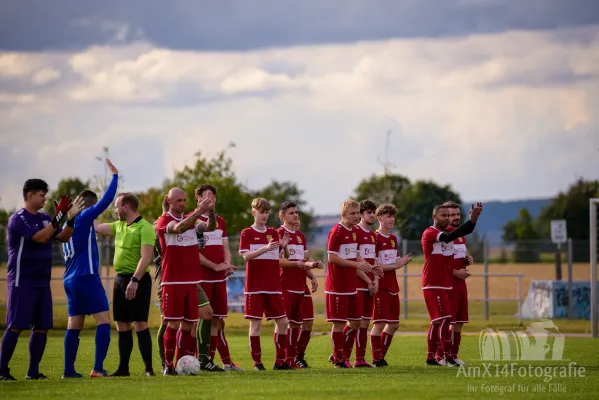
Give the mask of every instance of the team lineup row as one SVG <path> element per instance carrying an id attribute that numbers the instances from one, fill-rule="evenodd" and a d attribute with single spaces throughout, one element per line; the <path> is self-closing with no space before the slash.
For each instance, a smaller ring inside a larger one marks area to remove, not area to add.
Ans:
<path id="1" fill-rule="evenodd" d="M 14 380 L 8 365 L 21 330 L 32 328 L 28 379 L 46 379 L 38 370 L 45 346 L 47 330 L 52 328 L 52 302 L 49 284 L 51 265 L 51 239 L 62 240 L 66 264 L 64 282 L 69 314 L 69 327 L 65 336 L 65 378 L 82 377 L 74 369 L 79 333 L 86 315 L 92 315 L 97 322 L 95 362 L 90 377 L 108 377 L 103 365 L 110 341 L 110 318 L 107 298 L 99 277 L 99 261 L 95 233 L 115 237 L 113 313 L 119 335 L 119 368 L 110 376 L 129 376 L 128 366 L 133 344 L 132 327 L 136 332 L 147 375 L 153 376 L 151 339 L 147 324 L 152 285 L 148 265 L 155 259 L 157 267 L 156 279 L 164 322 L 157 335 L 164 375 L 177 375 L 177 361 L 187 356 L 198 358 L 200 369 L 209 371 L 242 370 L 231 359 L 224 333 L 224 319 L 227 315 L 226 277 L 233 273 L 225 221 L 215 212 L 216 188 L 209 184 L 201 185 L 196 190 L 197 209 L 185 216 L 186 194 L 179 188 L 171 189 L 163 202 L 164 212 L 153 227 L 138 214 L 138 200 L 131 193 L 117 195 L 118 170 L 107 160 L 114 177 L 100 201 L 92 191 L 84 191 L 73 201 L 64 195 L 56 205 L 56 214 L 53 218 L 39 211 L 45 204 L 48 187 L 42 180 L 28 180 L 23 187 L 24 207 L 12 216 L 9 222 L 9 240 L 7 329 L 0 350 L 0 380 Z M 352 367 L 349 361 L 355 343 L 356 351 L 354 367 L 386 367 L 385 355 L 399 326 L 399 291 L 395 271 L 411 261 L 410 255 L 399 257 L 396 238 L 392 233 L 396 212 L 393 206 L 347 200 L 341 205 L 341 221 L 329 231 L 325 291 L 327 320 L 332 323 L 333 354 L 329 358 L 338 369 Z M 255 224 L 241 232 L 239 250 L 246 262 L 245 302 L 244 313 L 249 322 L 250 350 L 256 371 L 265 369 L 261 357 L 260 331 L 263 317 L 275 321 L 275 368 L 284 370 L 309 367 L 304 357 L 310 338 L 313 317 L 312 294 L 319 286 L 311 270 L 323 268 L 323 264 L 308 257 L 305 237 L 299 230 L 299 210 L 294 203 L 284 202 L 278 210 L 282 225 L 278 230 L 265 226 L 271 207 L 266 199 L 254 199 L 251 206 Z M 467 319 L 466 265 L 473 261 L 467 255 L 463 236 L 471 233 L 483 207 L 479 203 L 471 209 L 469 221 L 460 227 L 459 205 L 449 204 L 435 207 L 433 214 L 434 225 L 423 233 L 422 242 L 425 260 L 422 277 L 424 298 L 432 320 L 428 340 L 427 365 L 457 365 L 461 326 Z M 112 202 L 116 195 L 115 210 L 119 221 L 101 225 L 96 219 Z M 373 365 L 368 364 L 365 359 L 368 328 L 372 319 L 373 326 L 370 336 Z M 223 369 L 213 363 L 216 351 L 221 355 Z M 371 229 L 377 219 L 380 227 L 375 233 Z"/>

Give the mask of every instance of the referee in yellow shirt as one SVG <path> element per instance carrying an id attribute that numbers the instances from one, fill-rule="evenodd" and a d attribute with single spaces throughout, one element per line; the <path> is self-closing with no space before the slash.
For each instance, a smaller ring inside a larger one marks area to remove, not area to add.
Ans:
<path id="1" fill-rule="evenodd" d="M 138 338 L 138 344 L 145 367 L 145 375 L 150 376 L 155 376 L 152 365 L 152 340 L 148 325 L 148 320 L 152 289 L 152 281 L 149 271 L 149 265 L 152 261 L 156 235 L 153 225 L 141 217 L 138 212 L 139 202 L 136 196 L 131 193 L 124 193 L 117 196 L 115 203 L 115 212 L 119 220 L 112 223 L 95 223 L 95 229 L 97 233 L 115 238 L 114 268 L 117 273 L 114 283 L 113 294 L 113 317 L 116 323 L 118 333 L 119 365 L 117 369 L 111 376 L 130 376 L 129 367 L 129 362 L 133 346 L 132 322 Z"/>

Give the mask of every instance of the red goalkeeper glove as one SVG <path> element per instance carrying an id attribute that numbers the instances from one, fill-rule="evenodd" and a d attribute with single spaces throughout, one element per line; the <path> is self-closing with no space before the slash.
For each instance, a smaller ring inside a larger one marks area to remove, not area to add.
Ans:
<path id="1" fill-rule="evenodd" d="M 55 215 L 51 222 L 52 226 L 56 229 L 59 225 L 61 220 L 66 216 L 72 205 L 72 202 L 69 196 L 61 196 L 60 202 L 54 201 L 55 209 Z"/>

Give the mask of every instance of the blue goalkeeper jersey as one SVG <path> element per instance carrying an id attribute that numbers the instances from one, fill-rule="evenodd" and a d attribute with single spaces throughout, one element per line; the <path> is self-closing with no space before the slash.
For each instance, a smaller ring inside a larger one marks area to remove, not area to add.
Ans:
<path id="1" fill-rule="evenodd" d="M 108 187 L 101 199 L 95 205 L 84 210 L 76 217 L 74 229 L 73 233 L 69 242 L 63 244 L 63 251 L 66 264 L 66 269 L 64 275 L 64 280 L 66 281 L 76 277 L 90 275 L 99 275 L 99 254 L 96 239 L 96 233 L 93 224 L 94 220 L 108 208 L 116 194 L 118 183 L 118 175 L 114 174 Z"/>

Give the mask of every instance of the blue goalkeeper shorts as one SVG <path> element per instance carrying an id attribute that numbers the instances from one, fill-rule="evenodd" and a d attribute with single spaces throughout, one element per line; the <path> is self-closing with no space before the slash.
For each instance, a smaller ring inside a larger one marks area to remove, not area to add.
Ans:
<path id="1" fill-rule="evenodd" d="M 109 305 L 105 290 L 102 284 L 101 279 L 98 275 L 86 275 L 84 276 L 78 276 L 64 282 L 64 287 L 67 299 L 69 317 L 81 315 L 92 315 L 100 312 L 109 311 Z"/>

